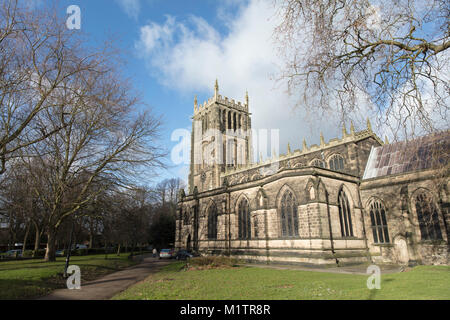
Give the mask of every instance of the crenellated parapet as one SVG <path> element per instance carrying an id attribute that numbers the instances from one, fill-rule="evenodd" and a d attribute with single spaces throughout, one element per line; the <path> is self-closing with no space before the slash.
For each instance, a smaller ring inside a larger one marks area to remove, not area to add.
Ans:
<path id="1" fill-rule="evenodd" d="M 246 92 L 245 98 L 245 102 L 243 103 L 234 99 L 229 98 L 225 96 L 219 95 L 219 89 L 217 80 L 216 79 L 214 96 L 200 104 L 198 104 L 197 97 L 195 97 L 194 102 L 194 118 L 197 114 L 201 114 L 208 111 L 209 107 L 216 104 L 227 107 L 234 110 L 246 113 L 250 112 L 249 111 L 249 101 L 248 92 Z"/>
<path id="2" fill-rule="evenodd" d="M 259 169 L 270 166 L 274 168 L 283 168 L 287 166 L 282 163 L 295 165 L 295 161 L 289 161 L 294 160 L 302 156 L 306 156 L 313 153 L 324 151 L 349 143 L 354 143 L 371 137 L 374 139 L 381 145 L 385 144 L 373 131 L 369 120 L 367 120 L 367 128 L 356 132 L 352 122 L 350 128 L 350 133 L 348 133 L 344 125 L 343 128 L 343 133 L 341 138 L 334 138 L 326 142 L 321 132 L 320 137 L 320 145 L 314 144 L 308 146 L 305 138 L 303 140 L 302 145 L 302 149 L 291 151 L 290 145 L 288 143 L 287 153 L 276 156 L 273 155 L 272 158 L 266 158 L 264 161 L 261 155 L 258 162 L 248 166 L 239 168 L 229 167 L 221 176 L 230 178 L 233 175 L 241 175 L 247 171 L 251 171 L 255 169 Z"/>

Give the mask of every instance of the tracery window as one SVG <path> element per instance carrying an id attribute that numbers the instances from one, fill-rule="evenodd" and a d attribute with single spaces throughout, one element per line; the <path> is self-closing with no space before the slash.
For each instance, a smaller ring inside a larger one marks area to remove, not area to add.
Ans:
<path id="1" fill-rule="evenodd" d="M 312 161 L 311 164 L 313 166 L 324 168 L 325 168 L 325 162 L 319 159 L 316 159 Z"/>
<path id="2" fill-rule="evenodd" d="M 340 171 L 344 169 L 344 159 L 342 156 L 338 155 L 334 155 L 330 158 L 329 163 L 329 168 L 332 170 Z"/>
<path id="3" fill-rule="evenodd" d="M 186 209 L 184 213 L 184 219 L 183 224 L 186 225 L 190 225 L 190 210 L 188 209 Z"/>
<path id="4" fill-rule="evenodd" d="M 342 237 L 349 237 L 353 236 L 353 232 L 351 215 L 351 211 L 348 199 L 344 191 L 345 190 L 341 190 L 338 197 L 339 219 L 340 219 L 341 233 Z"/>
<path id="5" fill-rule="evenodd" d="M 284 237 L 293 237 L 299 235 L 298 230 L 298 206 L 297 201 L 292 192 L 286 191 L 283 196 L 281 200 L 280 206 L 281 220 L 281 235 Z"/>
<path id="6" fill-rule="evenodd" d="M 240 201 L 238 208 L 238 233 L 239 239 L 250 239 L 251 237 L 251 222 L 248 202 L 245 198 Z"/>
<path id="7" fill-rule="evenodd" d="M 416 196 L 415 201 L 416 210 L 418 218 L 421 235 L 421 240 L 442 240 L 442 236 L 438 214 L 437 208 L 432 199 L 426 193 L 422 192 Z"/>
<path id="8" fill-rule="evenodd" d="M 208 211 L 208 239 L 216 239 L 217 237 L 217 208 L 215 204 L 213 203 L 212 203 L 209 208 Z"/>
<path id="9" fill-rule="evenodd" d="M 381 201 L 377 200 L 373 200 L 369 205 L 369 209 L 371 224 L 372 231 L 375 244 L 376 243 L 388 243 L 390 242 L 386 217 L 386 211 L 385 207 Z"/>

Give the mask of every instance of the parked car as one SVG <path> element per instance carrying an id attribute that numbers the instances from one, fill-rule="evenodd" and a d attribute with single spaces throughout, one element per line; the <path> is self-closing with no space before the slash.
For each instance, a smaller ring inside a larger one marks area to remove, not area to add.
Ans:
<path id="1" fill-rule="evenodd" d="M 165 258 L 169 258 L 169 259 L 173 258 L 174 253 L 173 250 L 174 249 L 161 249 L 159 256 L 159 259 Z"/>
<path id="2" fill-rule="evenodd" d="M 192 258 L 194 256 L 191 252 L 182 249 L 177 252 L 175 256 L 176 260 L 186 260 L 188 258 Z"/>
<path id="3" fill-rule="evenodd" d="M 5 256 L 10 257 L 22 257 L 22 250 L 10 250 L 5 253 Z"/>

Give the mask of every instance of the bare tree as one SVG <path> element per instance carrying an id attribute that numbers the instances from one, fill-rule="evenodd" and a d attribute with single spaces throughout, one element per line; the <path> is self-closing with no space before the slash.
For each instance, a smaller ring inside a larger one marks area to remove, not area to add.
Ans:
<path id="1" fill-rule="evenodd" d="M 164 155 L 156 143 L 160 122 L 147 112 L 139 113 L 135 110 L 141 104 L 129 85 L 111 65 L 106 68 L 89 73 L 80 74 L 62 89 L 54 100 L 61 103 L 59 109 L 47 109 L 35 118 L 38 123 L 51 129 L 62 128 L 53 135 L 31 146 L 33 157 L 22 156 L 24 163 L 29 166 L 29 170 L 35 181 L 41 181 L 45 188 L 36 187 L 34 191 L 45 205 L 45 218 L 47 242 L 46 260 L 55 260 L 55 235 L 64 220 L 76 214 L 84 214 L 80 211 L 103 189 L 93 187 L 102 185 L 101 181 L 117 184 L 131 185 L 134 174 L 139 173 L 139 168 L 149 170 L 162 164 L 161 160 Z M 29 164 L 39 162 L 39 170 L 33 170 Z"/>
<path id="2" fill-rule="evenodd" d="M 443 0 L 275 0 L 281 22 L 277 27 L 274 35 L 280 46 L 280 52 L 286 63 L 280 78 L 287 81 L 290 93 L 302 93 L 298 100 L 298 105 L 313 113 L 321 112 L 338 114 L 343 121 L 357 113 L 375 116 L 379 124 L 396 139 L 429 133 L 448 128 L 449 94 L 450 33 L 449 24 L 450 2 Z"/>
<path id="3" fill-rule="evenodd" d="M 50 129 L 46 124 L 36 122 L 36 117 L 45 111 L 54 112 L 48 109 L 58 109 L 61 105 L 61 91 L 67 91 L 67 86 L 76 76 L 97 70 L 102 64 L 103 68 L 111 57 L 105 46 L 96 52 L 83 47 L 84 42 L 79 32 L 68 30 L 62 20 L 57 17 L 54 9 L 47 3 L 43 4 L 43 8 L 28 9 L 24 3 L 17 0 L 5 0 L 0 3 L 0 175 L 6 171 L 8 161 L 16 156 L 16 152 L 28 146 L 45 139 L 61 129 L 64 123 Z"/>

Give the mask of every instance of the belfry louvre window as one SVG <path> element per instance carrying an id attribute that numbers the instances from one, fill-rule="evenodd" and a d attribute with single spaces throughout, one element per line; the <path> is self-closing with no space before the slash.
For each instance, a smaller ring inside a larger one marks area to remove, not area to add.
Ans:
<path id="1" fill-rule="evenodd" d="M 386 211 L 384 206 L 382 202 L 378 200 L 373 200 L 370 204 L 369 210 L 370 214 L 371 225 L 373 234 L 374 242 L 377 243 L 388 243 L 390 242 L 387 223 L 386 216 Z"/>
<path id="2" fill-rule="evenodd" d="M 241 199 L 243 200 L 239 203 L 238 210 L 238 231 L 239 239 L 250 239 L 251 237 L 251 224 L 249 208 L 248 201 L 245 199 Z"/>
<path id="3" fill-rule="evenodd" d="M 186 225 L 190 225 L 190 210 L 188 209 L 186 209 L 184 213 L 184 219 L 183 224 Z"/>
<path id="4" fill-rule="evenodd" d="M 334 155 L 330 158 L 329 163 L 329 168 L 332 170 L 340 171 L 344 169 L 344 160 L 342 156 L 338 155 Z"/>
<path id="5" fill-rule="evenodd" d="M 284 237 L 293 237 L 299 235 L 298 230 L 298 215 L 297 210 L 298 207 L 296 199 L 290 191 L 286 191 L 283 196 L 281 202 L 280 208 L 281 214 L 281 235 Z"/>
<path id="6" fill-rule="evenodd" d="M 442 236 L 438 214 L 437 208 L 432 200 L 426 193 L 421 193 L 416 197 L 415 202 L 416 210 L 418 218 L 421 235 L 421 240 L 442 240 Z"/>
<path id="7" fill-rule="evenodd" d="M 352 222 L 351 217 L 351 212 L 347 196 L 343 190 L 341 190 L 338 197 L 339 219 L 340 219 L 341 233 L 342 237 L 349 237 L 353 236 Z"/>
<path id="8" fill-rule="evenodd" d="M 217 237 L 217 208 L 215 204 L 211 204 L 208 210 L 208 239 L 216 239 Z"/>

